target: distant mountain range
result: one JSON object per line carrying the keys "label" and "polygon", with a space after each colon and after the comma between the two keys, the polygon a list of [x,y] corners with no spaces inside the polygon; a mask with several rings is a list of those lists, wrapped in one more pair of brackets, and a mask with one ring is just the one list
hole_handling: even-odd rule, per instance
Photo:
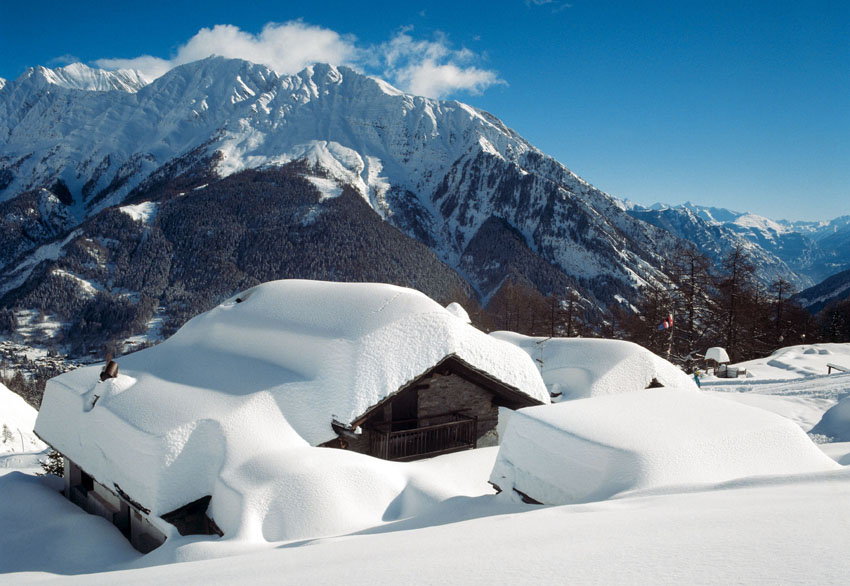
{"label": "distant mountain range", "polygon": [[696,243],[703,251],[719,259],[737,242],[743,243],[759,268],[763,280],[768,281],[779,276],[786,278],[800,290],[813,285],[838,272],[850,268],[850,216],[843,216],[830,221],[818,222],[792,222],[784,220],[776,221],[750,213],[743,213],[721,208],[701,206],[689,203],[676,206],[658,203],[648,207],[629,204],[630,213],[634,216],[661,227],[682,238]]}
{"label": "distant mountain range", "polygon": [[537,149],[489,113],[455,101],[441,101],[406,94],[381,81],[346,68],[318,64],[293,75],[281,75],[259,64],[215,57],[177,67],[153,82],[132,71],[105,72],[77,64],[58,69],[32,68],[13,81],[0,80],[0,306],[15,309],[17,335],[40,335],[82,351],[105,337],[161,335],[240,288],[273,278],[294,277],[386,281],[416,287],[440,300],[465,299],[487,303],[507,281],[518,282],[546,294],[577,290],[587,310],[599,313],[616,300],[633,300],[641,286],[666,283],[665,258],[684,238],[718,259],[737,242],[746,242],[765,282],[782,275],[801,288],[847,267],[850,259],[849,217],[825,225],[776,223],[755,216],[695,206],[640,208],[601,192]]}
{"label": "distant mountain range", "polygon": [[799,292],[796,296],[796,301],[813,313],[819,312],[832,303],[845,300],[850,299],[850,269],[831,276],[822,282],[812,287]]}

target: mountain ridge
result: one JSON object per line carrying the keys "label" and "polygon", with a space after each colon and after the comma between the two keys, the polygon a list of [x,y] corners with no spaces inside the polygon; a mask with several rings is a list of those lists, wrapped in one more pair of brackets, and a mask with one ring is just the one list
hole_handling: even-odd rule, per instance
{"label": "mountain ridge", "polygon": [[[664,236],[628,219],[620,202],[589,185],[558,162],[542,153],[491,115],[461,103],[412,96],[345,67],[318,64],[284,77],[268,68],[245,61],[213,57],[175,68],[136,92],[91,92],[68,102],[62,117],[44,118],[60,97],[41,95],[35,106],[15,117],[7,115],[22,99],[20,82],[3,90],[7,123],[0,127],[10,138],[0,161],[7,176],[2,195],[58,184],[70,193],[77,219],[119,203],[153,173],[193,152],[212,161],[216,175],[223,177],[244,169],[280,165],[299,160],[323,169],[332,181],[353,186],[378,214],[411,235],[432,243],[440,258],[457,267],[465,247],[489,215],[506,214],[536,250],[566,269],[580,274],[588,264],[558,252],[545,235],[546,229],[524,205],[550,210],[552,221],[566,223],[558,202],[571,198],[597,219],[581,225],[600,250],[606,249],[607,260],[590,270],[615,272],[636,285],[663,277],[652,267],[654,255],[636,244],[629,233],[638,233],[638,240],[662,240]],[[481,181],[480,170],[486,168],[512,178],[495,184]],[[493,206],[485,196],[499,192],[501,204]],[[90,139],[109,123],[104,141]],[[615,266],[614,257],[632,266],[626,272]],[[37,152],[25,152],[39,136]],[[478,183],[470,186],[471,173]],[[621,248],[632,249],[624,257]]]}
{"label": "mountain ridge", "polygon": [[[0,147],[0,215],[7,238],[0,241],[1,288],[6,305],[49,311],[53,292],[63,300],[61,319],[69,319],[70,308],[88,308],[87,324],[127,318],[140,327],[161,309],[176,326],[186,315],[180,299],[192,310],[203,310],[229,294],[201,279],[194,258],[207,258],[219,268],[225,288],[283,276],[310,278],[357,278],[350,268],[357,265],[373,279],[402,279],[408,287],[424,274],[433,274],[441,296],[451,290],[487,302],[510,280],[546,295],[577,291],[585,310],[602,317],[608,305],[636,299],[642,286],[669,286],[664,266],[669,251],[690,239],[717,255],[745,235],[698,218],[693,211],[641,210],[597,189],[521,137],[493,115],[454,100],[438,100],[405,94],[384,81],[341,67],[318,63],[289,76],[247,61],[212,57],[180,66],[147,83],[123,73],[122,83],[82,67],[35,69],[0,89]],[[351,224],[361,226],[363,247],[391,243],[405,254],[386,254],[385,258],[414,259],[402,276],[390,263],[375,260],[381,251],[345,249],[339,235],[349,233],[342,209],[352,214]],[[161,210],[191,210],[180,227],[174,213],[156,213],[142,229],[119,214],[129,205],[145,203]],[[798,277],[787,263],[752,240],[746,240],[759,262],[772,270],[761,278]],[[307,247],[312,236],[340,256],[326,261],[313,248],[302,263],[294,254],[296,243]],[[228,213],[229,221],[220,231],[204,217],[200,200]],[[257,205],[279,214],[275,224],[255,232]],[[239,203],[240,187],[251,191],[263,184],[270,193]],[[111,261],[139,264],[153,282],[122,265],[116,273]],[[404,243],[388,227],[425,246],[430,253]],[[69,336],[84,336],[80,324],[60,327]],[[155,252],[162,266],[150,266],[140,251]],[[182,250],[182,264],[168,261],[168,251]],[[135,250],[135,257],[115,249],[116,241]],[[207,247],[220,251],[222,259],[210,257]]]}
{"label": "mountain ridge", "polygon": [[[737,242],[742,243],[760,264],[768,281],[781,276],[801,290],[812,286],[850,266],[850,215],[819,222],[774,220],[752,213],[686,203],[675,206],[659,203],[646,207],[633,203],[629,204],[630,213],[670,230],[679,237],[696,242],[710,255],[718,259]],[[685,227],[685,224],[700,224],[696,226]],[[712,245],[705,245],[706,240],[712,241]]]}

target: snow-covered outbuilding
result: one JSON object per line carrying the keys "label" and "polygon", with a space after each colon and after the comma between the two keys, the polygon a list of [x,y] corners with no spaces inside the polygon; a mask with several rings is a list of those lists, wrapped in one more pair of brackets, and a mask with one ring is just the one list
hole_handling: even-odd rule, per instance
{"label": "snow-covered outbuilding", "polygon": [[537,364],[542,378],[555,402],[615,394],[653,387],[677,388],[687,391],[698,391],[695,383],[676,366],[639,345],[631,342],[611,339],[531,337],[512,332],[498,331],[489,335],[500,340],[512,343],[525,351]]}
{"label": "snow-covered outbuilding", "polygon": [[823,453],[793,421],[771,412],[696,392],[684,392],[680,389],[654,388],[631,392],[596,396],[545,407],[530,407],[511,414],[490,479],[494,486],[529,501],[552,505],[572,504],[603,500],[628,491],[717,484],[751,476],[773,476],[822,472],[838,469],[839,465]]}
{"label": "snow-covered outbuilding", "polygon": [[188,322],[173,337],[157,346],[118,359],[118,376],[101,381],[101,366],[84,367],[49,380],[35,429],[38,435],[66,457],[66,494],[73,500],[119,525],[139,550],[150,550],[165,539],[164,517],[184,532],[214,533],[219,529],[205,511],[212,497],[231,488],[258,454],[316,445],[343,448],[387,459],[404,460],[497,443],[497,419],[500,406],[513,409],[550,402],[548,393],[530,356],[516,347],[474,329],[457,306],[447,310],[418,291],[383,284],[349,284],[294,280],[267,283],[246,291]]}

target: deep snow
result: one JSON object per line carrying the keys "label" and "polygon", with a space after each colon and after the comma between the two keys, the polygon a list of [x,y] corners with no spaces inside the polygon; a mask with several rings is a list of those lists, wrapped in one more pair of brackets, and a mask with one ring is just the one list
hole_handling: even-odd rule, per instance
{"label": "deep snow", "polygon": [[0,499],[0,517],[6,521],[0,539],[0,582],[19,584],[204,584],[313,584],[392,585],[401,583],[453,585],[532,584],[558,585],[567,584],[845,584],[850,571],[850,469],[843,468],[837,472],[736,482],[698,491],[628,497],[591,504],[554,507],[515,504],[497,496],[449,499],[420,517],[337,538],[273,544],[250,544],[203,538],[175,538],[145,557],[133,551],[116,530],[99,518],[84,513],[41,484],[42,480],[16,473],[0,476],[0,493],[13,496],[17,505]]}
{"label": "deep snow", "polygon": [[[486,483],[498,449],[480,449],[408,464],[366,463],[345,458],[351,453],[296,447],[287,462],[262,461],[246,476],[257,481],[258,493],[268,489],[266,471],[281,472],[294,485],[291,502],[266,501],[266,505],[292,520],[295,526],[339,520],[342,502],[352,507],[355,523],[326,528],[329,537],[269,543],[246,534],[217,537],[173,537],[146,557],[132,550],[116,529],[98,517],[85,514],[59,495],[57,482],[32,476],[32,471],[0,473],[0,583],[125,584],[173,583],[214,585],[250,582],[256,584],[482,584],[507,583],[530,584],[845,584],[850,568],[850,444],[821,444],[821,449],[843,466],[828,470],[753,476],[749,472],[778,458],[752,428],[744,450],[733,442],[724,448],[744,457],[741,475],[721,483],[719,475],[691,485],[646,484],[606,500],[580,505],[538,506],[516,503],[508,494],[492,495]],[[696,469],[702,464],[718,464],[700,444],[713,417],[703,420],[679,400],[711,403],[711,412],[725,416],[747,412],[742,422],[767,421],[772,427],[778,419],[752,407],[719,407],[720,399],[760,396],[773,411],[787,411],[802,428],[850,391],[850,376],[835,375],[766,381],[711,381],[709,393],[664,389],[604,395],[536,409],[562,410],[585,403],[598,406],[586,426],[602,422],[610,429],[594,431],[608,442],[635,434],[638,447],[654,447],[686,434],[686,444],[694,447],[678,465]],[[376,505],[400,478],[409,484],[385,509]],[[301,449],[329,453],[328,460],[297,457]],[[657,414],[657,428],[644,438],[648,415]],[[735,426],[728,421],[716,429],[720,436]],[[793,435],[785,424],[777,424],[785,440]],[[655,396],[646,404],[644,393]]]}
{"label": "deep snow", "polygon": [[824,343],[792,346],[779,349],[767,357],[739,363],[733,366],[746,369],[749,377],[759,380],[776,379],[780,380],[818,375],[825,375],[828,371],[827,364],[831,363],[850,368],[850,344],[844,343]]}
{"label": "deep snow", "polygon": [[833,406],[823,415],[821,420],[812,428],[811,433],[828,437],[833,441],[840,442],[850,442],[850,394]]}
{"label": "deep snow", "polygon": [[681,389],[687,391],[696,391],[697,387],[693,380],[672,364],[633,342],[617,340],[586,338],[553,338],[531,337],[511,332],[498,331],[491,334],[495,338],[512,343],[525,351],[534,360],[549,391],[555,401],[578,399],[645,389],[654,381],[664,387]]}
{"label": "deep snow", "polygon": [[[39,435],[101,482],[117,486],[157,516],[211,494],[210,514],[225,533],[249,540],[275,540],[314,537],[368,526],[377,511],[399,510],[384,515],[405,514],[446,495],[401,467],[353,453],[309,447],[337,438],[331,422],[349,423],[451,354],[545,404],[549,396],[531,359],[522,350],[476,330],[456,307],[451,312],[417,291],[390,285],[289,280],[266,283],[241,293],[187,323],[177,334],[159,345],[118,359],[119,377],[99,382],[100,365],[81,368],[49,380],[36,426]],[[315,510],[297,511],[297,503],[307,499],[339,514],[314,517]],[[350,505],[357,494],[369,494],[370,504]],[[158,522],[164,534],[174,528]],[[332,479],[320,472],[333,469]]]}
{"label": "deep snow", "polygon": [[15,453],[38,452],[45,449],[46,445],[34,435],[33,430],[37,415],[37,411],[22,398],[0,383],[0,467],[4,467],[2,456],[6,454]]}
{"label": "deep snow", "polygon": [[491,478],[493,483],[509,494],[517,491],[545,504],[561,505],[603,500],[627,491],[654,489],[661,487],[715,484],[751,476],[807,474],[838,469],[838,465],[820,451],[796,424],[776,414],[697,393],[688,393],[678,389],[653,388],[627,393],[589,398],[553,405],[521,409],[510,417]]}

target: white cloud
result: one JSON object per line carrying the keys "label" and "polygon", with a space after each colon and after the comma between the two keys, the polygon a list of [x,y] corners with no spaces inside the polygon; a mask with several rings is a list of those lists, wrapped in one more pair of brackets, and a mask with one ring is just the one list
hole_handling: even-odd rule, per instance
{"label": "white cloud", "polygon": [[173,67],[213,55],[243,59],[265,65],[283,74],[295,73],[312,63],[323,62],[369,70],[409,92],[430,97],[443,97],[455,92],[464,91],[478,94],[495,84],[504,83],[495,71],[479,68],[472,64],[481,58],[467,49],[453,50],[444,35],[438,35],[432,40],[417,40],[410,34],[411,28],[402,29],[387,42],[366,47],[358,46],[356,38],[298,20],[284,23],[267,23],[259,34],[248,33],[232,25],[219,25],[201,30],[178,49],[170,59],[145,55],[130,59],[111,58],[96,60],[95,65],[106,69],[129,68],[138,70],[151,79],[161,76]]}
{"label": "white cloud", "polygon": [[98,59],[94,64],[101,68],[110,70],[121,69],[134,69],[139,71],[146,79],[154,79],[164,74],[175,66],[171,61],[147,55],[143,55],[132,59]]}
{"label": "white cloud", "polygon": [[565,2],[559,2],[555,0],[525,0],[526,6],[552,6],[552,12],[558,12],[573,7],[573,5],[569,3]]}
{"label": "white cloud", "polygon": [[97,66],[110,69],[117,68],[136,68],[149,77],[156,78],[176,66],[215,55],[231,58],[239,58],[265,65],[283,74],[294,73],[315,62],[326,62],[341,65],[354,65],[359,59],[354,37],[343,36],[331,30],[297,21],[292,21],[282,24],[268,23],[259,34],[247,33],[232,25],[217,25],[211,28],[203,28],[179,49],[171,59],[163,59],[146,55],[131,59],[101,59],[95,62]]}
{"label": "white cloud", "polygon": [[389,41],[380,46],[379,53],[385,65],[384,74],[395,83],[411,93],[433,97],[443,97],[458,91],[465,91],[475,94],[479,94],[494,84],[504,84],[495,71],[479,68],[471,64],[480,58],[468,49],[452,50],[445,35],[438,35],[434,41],[414,39],[410,34],[411,28],[401,30]]}

